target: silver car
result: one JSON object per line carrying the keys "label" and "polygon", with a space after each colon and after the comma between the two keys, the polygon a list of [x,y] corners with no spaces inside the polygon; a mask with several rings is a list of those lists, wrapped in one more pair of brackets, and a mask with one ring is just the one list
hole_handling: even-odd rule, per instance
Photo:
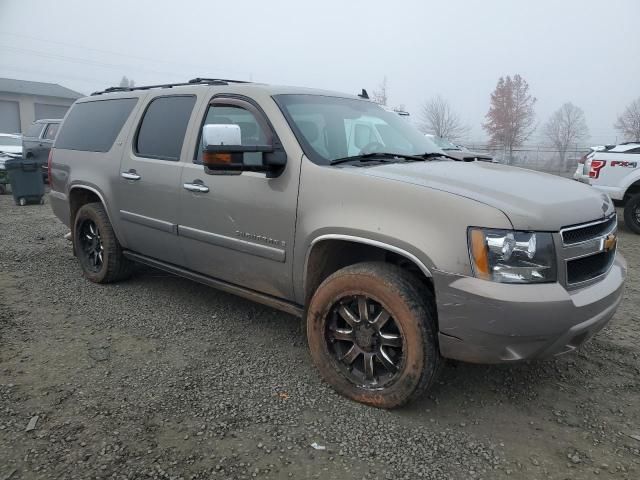
{"label": "silver car", "polygon": [[342,394],[366,404],[388,408],[404,404],[430,388],[444,358],[489,364],[547,357],[573,351],[608,323],[621,299],[627,264],[616,250],[616,214],[610,199],[585,185],[562,178],[492,163],[450,161],[441,149],[397,115],[363,98],[333,92],[198,78],[186,83],[133,88],[113,88],[76,101],[64,121],[50,156],[52,209],[73,232],[73,248],[85,277],[101,284],[127,279],[136,261],[228,291],[302,317],[313,361],[325,380]]}

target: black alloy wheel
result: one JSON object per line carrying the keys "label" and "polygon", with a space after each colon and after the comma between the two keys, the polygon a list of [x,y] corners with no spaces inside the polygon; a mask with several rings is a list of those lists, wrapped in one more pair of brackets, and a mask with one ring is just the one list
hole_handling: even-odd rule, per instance
{"label": "black alloy wheel", "polygon": [[78,234],[79,245],[78,254],[85,267],[90,271],[96,273],[102,269],[104,258],[104,249],[99,228],[93,220],[89,218],[84,218],[79,226],[79,236]]}
{"label": "black alloy wheel", "polygon": [[344,297],[334,304],[327,319],[325,336],[328,351],[332,354],[333,360],[348,380],[359,387],[373,390],[383,388],[394,381],[404,362],[402,333],[399,326],[386,309],[376,300],[364,295]]}

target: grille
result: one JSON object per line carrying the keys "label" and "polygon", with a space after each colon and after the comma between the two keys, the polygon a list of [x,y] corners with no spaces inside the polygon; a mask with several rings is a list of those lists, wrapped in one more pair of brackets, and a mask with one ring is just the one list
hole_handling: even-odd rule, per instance
{"label": "grille", "polygon": [[614,215],[608,219],[598,223],[582,227],[577,227],[562,231],[562,237],[564,245],[570,245],[579,243],[593,239],[602,236],[606,233],[610,232],[615,226],[616,222],[616,216]]}
{"label": "grille", "polygon": [[607,252],[603,252],[593,255],[577,259],[571,260],[567,262],[567,280],[569,284],[574,284],[590,280],[606,273],[611,266],[615,256],[615,248]]}
{"label": "grille", "polygon": [[562,236],[564,245],[568,245],[575,244],[590,240],[603,235],[613,229],[616,223],[616,217],[614,215],[608,219],[601,222],[583,227],[579,227],[563,231]]}

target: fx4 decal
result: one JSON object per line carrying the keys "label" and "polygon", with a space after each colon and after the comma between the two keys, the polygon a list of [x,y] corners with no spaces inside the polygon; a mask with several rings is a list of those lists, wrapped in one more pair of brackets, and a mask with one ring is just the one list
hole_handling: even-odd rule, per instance
{"label": "fx4 decal", "polygon": [[637,166],[637,162],[621,161],[611,161],[611,167],[615,167],[617,166],[631,168],[636,168]]}

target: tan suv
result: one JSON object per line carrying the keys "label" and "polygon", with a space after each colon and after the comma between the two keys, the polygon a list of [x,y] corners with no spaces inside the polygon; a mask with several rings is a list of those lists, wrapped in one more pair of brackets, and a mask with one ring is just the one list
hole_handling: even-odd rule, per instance
{"label": "tan suv", "polygon": [[391,408],[419,396],[433,384],[443,358],[488,363],[547,357],[574,350],[608,323],[621,299],[626,266],[616,247],[616,215],[608,197],[583,184],[553,176],[486,162],[454,161],[399,116],[367,100],[335,92],[210,79],[197,79],[184,83],[132,88],[113,88],[76,101],[65,119],[50,156],[51,204],[56,215],[72,229],[74,250],[85,277],[99,283],[118,281],[130,275],[132,262],[139,262],[261,302],[303,318],[312,358],[323,377],[340,393],[367,404]]}

